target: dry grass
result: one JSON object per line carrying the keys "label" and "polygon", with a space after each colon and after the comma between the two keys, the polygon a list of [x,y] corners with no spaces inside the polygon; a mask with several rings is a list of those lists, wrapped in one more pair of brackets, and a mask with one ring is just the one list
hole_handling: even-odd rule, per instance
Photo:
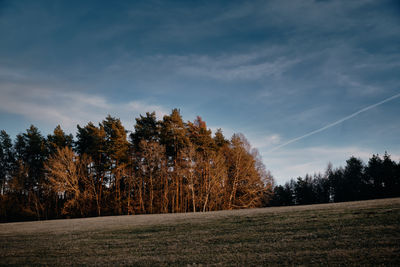
{"label": "dry grass", "polygon": [[387,265],[400,266],[400,198],[391,199],[305,206],[199,213],[126,216],[16,223],[0,224],[0,265],[139,265],[143,266],[166,265],[279,265]]}

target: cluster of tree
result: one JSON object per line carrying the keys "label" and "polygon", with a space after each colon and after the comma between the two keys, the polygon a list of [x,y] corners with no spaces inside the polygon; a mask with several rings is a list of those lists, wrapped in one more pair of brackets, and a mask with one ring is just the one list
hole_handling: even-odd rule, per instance
{"label": "cluster of tree", "polygon": [[369,160],[367,166],[358,158],[352,157],[346,161],[346,167],[333,169],[331,164],[328,165],[325,174],[306,175],[304,178],[300,177],[296,180],[292,179],[284,185],[274,186],[274,195],[270,204],[276,206],[280,206],[302,204],[309,204],[350,201],[380,198],[395,197],[400,197],[400,162],[397,163],[391,159],[389,154],[385,153],[382,159],[379,155],[373,155]]}
{"label": "cluster of tree", "polygon": [[136,119],[134,130],[129,135],[119,119],[109,116],[98,125],[89,122],[85,127],[78,126],[76,137],[64,133],[60,126],[55,127],[54,133],[45,137],[33,126],[17,136],[14,143],[4,130],[0,134],[0,220],[6,221],[129,214],[211,211],[225,209],[260,207],[267,204],[272,195],[273,180],[265,168],[257,151],[251,148],[243,134],[234,134],[230,140],[225,139],[220,129],[213,135],[199,116],[194,122],[184,122],[178,110],[174,109],[170,115],[164,116],[162,120],[157,120],[155,113],[149,113]]}

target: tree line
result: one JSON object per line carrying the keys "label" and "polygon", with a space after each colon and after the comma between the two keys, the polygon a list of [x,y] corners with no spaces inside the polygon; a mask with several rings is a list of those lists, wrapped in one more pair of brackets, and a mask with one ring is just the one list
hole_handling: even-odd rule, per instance
{"label": "tree line", "polygon": [[220,128],[213,134],[199,116],[192,122],[184,122],[178,109],[174,109],[171,113],[158,121],[154,112],[139,116],[136,120],[133,131],[128,132],[119,119],[108,115],[98,126],[91,122],[84,126],[78,125],[75,139],[71,134],[67,134],[58,126],[46,137],[33,125],[23,133],[17,135],[14,142],[4,130],[0,132],[0,221],[11,221],[128,214],[138,214],[212,211],[216,210],[259,207],[267,205],[273,193],[273,178],[266,170],[256,149],[252,148],[243,134],[234,134],[230,140],[226,140]]}
{"label": "tree line", "polygon": [[127,131],[119,119],[108,115],[98,126],[91,122],[84,126],[78,125],[76,136],[66,133],[58,126],[45,138],[33,124],[25,133],[18,134],[13,142],[4,130],[0,132],[0,218],[1,222],[59,218],[130,214],[139,214],[211,211],[216,210],[336,202],[400,196],[400,163],[394,162],[386,152],[383,157],[374,154],[366,164],[354,156],[347,160],[345,167],[334,168],[329,164],[325,173],[310,175],[291,180],[285,184],[275,186],[273,178],[266,169],[257,150],[251,147],[243,134],[234,134],[230,140],[226,140],[220,128],[213,134],[199,116],[193,122],[184,122],[179,111],[175,109],[158,121],[154,112],[136,117],[133,131]]}
{"label": "tree line", "polygon": [[362,160],[355,157],[350,157],[346,162],[346,166],[333,169],[332,164],[328,164],[325,174],[306,175],[304,178],[299,176],[296,180],[292,179],[283,185],[275,186],[273,196],[270,205],[275,206],[281,206],[301,204],[309,204],[350,201],[394,197],[400,197],[400,162],[397,163],[385,152],[384,156],[374,155],[369,159],[367,164],[364,164]]}

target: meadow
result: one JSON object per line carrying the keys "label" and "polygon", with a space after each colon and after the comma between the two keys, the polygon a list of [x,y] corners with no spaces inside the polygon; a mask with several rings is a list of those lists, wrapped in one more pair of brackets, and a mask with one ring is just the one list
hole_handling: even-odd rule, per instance
{"label": "meadow", "polygon": [[400,198],[313,205],[195,213],[140,215],[42,221],[0,224],[0,266],[13,265],[119,265],[164,266],[172,265],[195,266],[208,265],[214,266],[305,265],[358,265],[371,265],[400,266]]}

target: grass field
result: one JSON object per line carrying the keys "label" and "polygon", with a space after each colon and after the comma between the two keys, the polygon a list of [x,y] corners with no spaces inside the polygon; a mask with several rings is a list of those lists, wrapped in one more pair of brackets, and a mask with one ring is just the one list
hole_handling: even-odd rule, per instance
{"label": "grass field", "polygon": [[240,266],[259,265],[379,265],[400,266],[400,198],[379,200],[317,205],[199,213],[152,215],[124,216],[32,222],[0,224],[0,265],[139,265],[143,266],[166,265],[189,265],[193,266],[206,265],[236,265]]}

